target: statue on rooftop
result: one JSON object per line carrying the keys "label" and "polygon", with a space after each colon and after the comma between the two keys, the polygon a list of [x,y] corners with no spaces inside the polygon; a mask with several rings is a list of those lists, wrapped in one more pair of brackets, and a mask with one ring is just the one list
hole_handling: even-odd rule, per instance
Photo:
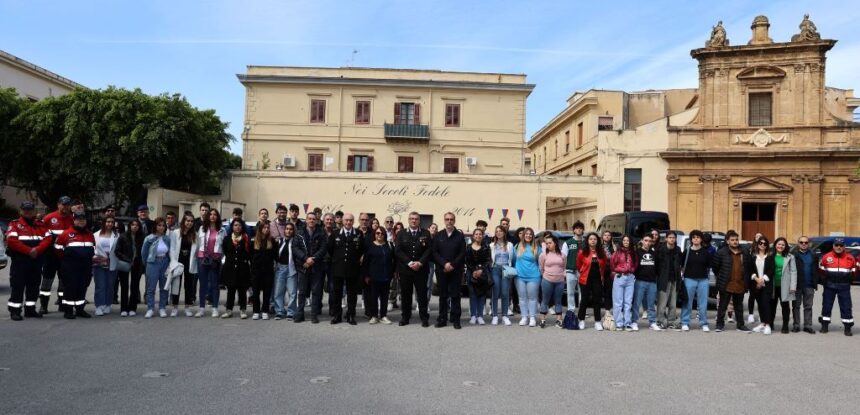
{"label": "statue on rooftop", "polygon": [[803,19],[799,26],[801,32],[791,37],[792,42],[812,41],[819,40],[821,37],[817,30],[817,28],[813,22],[809,18],[809,14],[805,14]]}
{"label": "statue on rooftop", "polygon": [[706,48],[716,48],[725,47],[729,46],[729,41],[727,38],[726,32],[723,26],[722,21],[719,21],[716,26],[713,26],[710,38],[706,43]]}

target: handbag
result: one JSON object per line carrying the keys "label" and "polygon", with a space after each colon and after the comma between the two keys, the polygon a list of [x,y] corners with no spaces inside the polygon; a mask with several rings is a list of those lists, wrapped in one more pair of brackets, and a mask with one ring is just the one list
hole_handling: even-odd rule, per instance
{"label": "handbag", "polygon": [[615,331],[616,327],[616,323],[612,315],[612,314],[607,311],[604,316],[602,320],[602,324],[604,329],[608,331]]}
{"label": "handbag", "polygon": [[562,323],[562,328],[569,330],[579,330],[579,320],[575,312],[569,309],[565,314]]}
{"label": "handbag", "polygon": [[516,268],[511,266],[504,265],[503,268],[503,277],[507,279],[511,279],[517,276],[518,274]]}
{"label": "handbag", "polygon": [[125,273],[130,272],[131,268],[131,264],[132,263],[117,259],[115,267],[117,272],[123,272]]}

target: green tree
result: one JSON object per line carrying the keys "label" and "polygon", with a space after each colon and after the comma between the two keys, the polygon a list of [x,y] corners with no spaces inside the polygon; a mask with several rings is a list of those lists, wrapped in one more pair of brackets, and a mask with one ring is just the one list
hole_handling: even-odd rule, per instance
{"label": "green tree", "polygon": [[10,88],[6,89],[0,88],[0,151],[2,151],[2,161],[0,161],[0,185],[8,184],[7,181],[11,170],[18,165],[8,152],[9,147],[23,140],[20,128],[12,125],[12,121],[29,105],[29,101],[19,97],[15,90]]}
{"label": "green tree", "polygon": [[48,98],[28,106],[13,120],[13,127],[18,128],[24,139],[11,145],[7,152],[15,163],[8,175],[10,182],[36,193],[44,204],[52,206],[60,195],[69,194],[91,203],[99,195],[112,191],[115,204],[142,201],[145,197],[145,184],[158,184],[167,188],[199,193],[217,193],[220,182],[234,158],[226,149],[234,138],[226,132],[227,125],[211,110],[197,110],[179,94],[150,96],[137,89],[133,91],[112,87],[103,90],[78,90],[60,97]]}

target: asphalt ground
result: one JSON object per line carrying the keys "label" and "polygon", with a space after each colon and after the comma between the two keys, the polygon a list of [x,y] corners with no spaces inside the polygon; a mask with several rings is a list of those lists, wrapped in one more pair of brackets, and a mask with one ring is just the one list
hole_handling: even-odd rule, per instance
{"label": "asphalt ground", "polygon": [[[694,323],[692,332],[624,332],[568,331],[552,328],[470,326],[465,314],[463,330],[423,328],[418,323],[398,328],[399,310],[390,314],[395,325],[370,325],[361,317],[357,326],[321,324],[205,318],[121,318],[116,312],[106,317],[68,321],[55,311],[43,318],[12,322],[5,310],[0,318],[0,414],[105,414],[164,413],[251,414],[362,413],[367,414],[482,413],[564,413],[627,414],[752,413],[855,414],[860,402],[860,336],[844,337],[840,323],[833,323],[830,334],[745,334],[734,331],[702,333]],[[5,304],[9,294],[8,269],[0,272],[0,304]],[[438,302],[435,296],[430,318],[435,319]],[[815,299],[816,317],[820,309],[820,291]],[[860,303],[860,287],[853,288],[854,298]]]}

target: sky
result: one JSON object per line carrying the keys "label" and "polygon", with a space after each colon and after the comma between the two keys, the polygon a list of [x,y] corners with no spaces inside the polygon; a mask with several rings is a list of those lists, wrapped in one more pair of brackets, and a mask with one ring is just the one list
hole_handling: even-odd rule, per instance
{"label": "sky", "polygon": [[485,72],[524,73],[536,87],[527,102],[527,139],[563,109],[571,93],[595,88],[634,91],[697,86],[697,65],[688,52],[704,46],[713,25],[722,20],[732,46],[746,44],[751,36],[750,24],[756,15],[768,15],[771,35],[775,42],[789,41],[807,12],[824,38],[839,40],[828,56],[826,71],[827,86],[860,89],[860,9],[856,1],[602,1],[361,1],[175,0],[78,0],[72,1],[0,0],[0,49],[94,89],[115,86],[140,89],[149,94],[181,93],[197,108],[215,109],[237,139],[230,149],[240,155],[245,91],[235,76],[250,65],[412,68]]}

